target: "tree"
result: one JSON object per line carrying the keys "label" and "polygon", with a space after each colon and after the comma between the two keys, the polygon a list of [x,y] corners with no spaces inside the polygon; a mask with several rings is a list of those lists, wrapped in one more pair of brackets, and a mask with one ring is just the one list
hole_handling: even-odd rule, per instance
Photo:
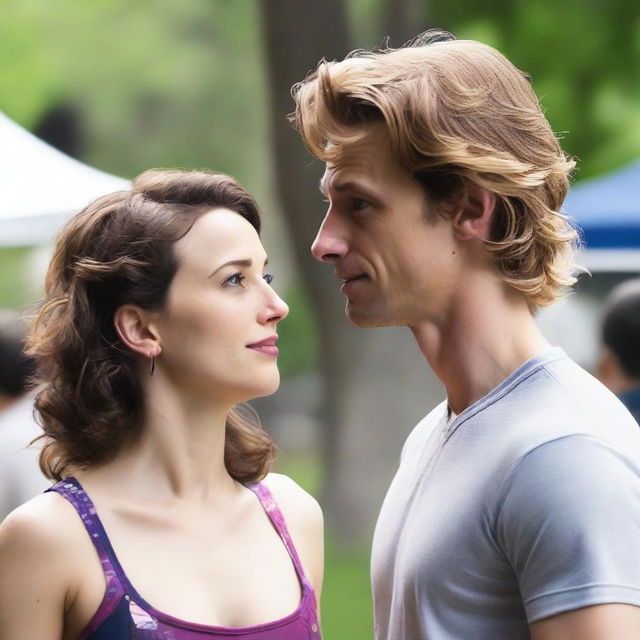
{"label": "tree", "polygon": [[323,58],[342,58],[349,50],[345,3],[341,0],[326,0],[321,3],[301,3],[296,0],[266,0],[262,3],[264,32],[271,103],[272,135],[277,186],[305,287],[309,293],[320,329],[320,365],[323,379],[324,459],[322,500],[329,527],[341,544],[358,544],[369,538],[382,498],[395,469],[402,441],[419,417],[430,409],[441,395],[435,377],[430,372],[406,329],[360,330],[349,326],[344,316],[344,302],[331,268],[313,261],[308,251],[323,215],[317,184],[324,167],[312,160],[295,131],[287,123],[285,115],[293,109],[290,90],[293,83],[302,79]]}

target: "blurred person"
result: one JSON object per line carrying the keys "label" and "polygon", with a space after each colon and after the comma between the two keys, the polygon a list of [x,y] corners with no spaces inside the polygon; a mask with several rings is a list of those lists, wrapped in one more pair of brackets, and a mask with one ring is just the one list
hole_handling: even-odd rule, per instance
{"label": "blurred person", "polygon": [[26,325],[17,312],[5,310],[0,313],[0,521],[15,508],[40,493],[50,484],[40,470],[37,459],[38,453],[35,447],[28,447],[29,442],[42,433],[33,416],[33,398],[29,390],[30,377],[33,372],[33,360],[25,354],[23,349]]}
{"label": "blurred person", "polygon": [[403,447],[400,466],[382,506],[373,541],[372,577],[377,640],[519,640],[630,640],[640,638],[640,431],[624,407],[603,385],[545,340],[532,318],[537,307],[550,304],[575,280],[573,259],[578,235],[561,211],[574,161],[564,155],[532,89],[530,79],[493,48],[474,41],[457,40],[447,32],[429,31],[402,48],[354,52],[341,62],[320,61],[317,70],[292,88],[297,107],[291,118],[311,152],[327,165],[320,185],[329,205],[312,247],[313,256],[332,265],[346,299],[346,316],[356,327],[408,326],[428,363],[446,387],[447,398],[418,424]]}
{"label": "blurred person", "polygon": [[41,388],[35,402],[45,433],[40,465],[57,484],[10,514],[0,528],[0,636],[3,640],[144,639],[200,640],[232,637],[237,640],[297,640],[319,638],[316,597],[322,586],[322,517],[317,503],[287,477],[269,473],[275,447],[252,413],[238,403],[276,391],[279,381],[276,327],[289,310],[270,285],[265,251],[259,238],[260,218],[254,199],[232,178],[216,173],[151,170],[134,179],[131,189],[98,198],[69,222],[60,234],[47,276],[45,296],[30,331],[27,350],[37,359]]}
{"label": "blurred person", "polygon": [[602,346],[598,361],[596,375],[608,388],[616,394],[638,422],[640,423],[640,277],[622,283],[614,288],[605,301],[601,332]]}

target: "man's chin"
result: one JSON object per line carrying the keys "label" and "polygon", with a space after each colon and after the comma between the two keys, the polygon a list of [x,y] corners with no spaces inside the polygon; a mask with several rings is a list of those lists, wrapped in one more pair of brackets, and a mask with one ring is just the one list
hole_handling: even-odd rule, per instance
{"label": "man's chin", "polygon": [[385,321],[385,317],[381,314],[372,309],[364,309],[347,301],[345,309],[345,313],[348,320],[351,324],[359,328],[377,328],[389,326],[393,323]]}

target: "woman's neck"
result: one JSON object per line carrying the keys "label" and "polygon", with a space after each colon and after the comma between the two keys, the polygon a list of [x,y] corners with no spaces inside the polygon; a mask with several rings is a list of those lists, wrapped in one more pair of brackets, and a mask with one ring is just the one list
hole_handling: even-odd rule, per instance
{"label": "woman's neck", "polygon": [[82,473],[88,477],[108,476],[110,484],[114,481],[133,487],[139,496],[150,495],[157,499],[184,498],[207,500],[223,492],[235,490],[236,484],[227,471],[224,461],[226,418],[233,405],[194,395],[189,395],[175,389],[156,371],[154,378],[146,381],[144,421],[136,437],[125,443],[116,457],[112,461]]}

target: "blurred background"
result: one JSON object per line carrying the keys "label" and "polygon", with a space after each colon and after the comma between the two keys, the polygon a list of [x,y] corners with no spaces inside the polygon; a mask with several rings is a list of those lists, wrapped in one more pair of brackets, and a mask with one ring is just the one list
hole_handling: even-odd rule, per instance
{"label": "blurred background", "polygon": [[[341,58],[352,49],[376,47],[387,35],[394,47],[432,26],[493,45],[534,78],[534,87],[565,150],[579,159],[574,188],[565,209],[584,226],[586,246],[580,263],[592,269],[564,301],[538,315],[546,336],[590,370],[597,357],[599,316],[603,298],[615,284],[640,272],[640,6],[633,0],[189,0],[0,0],[0,113],[68,155],[113,176],[129,179],[150,167],[210,168],[234,174],[258,199],[264,214],[265,240],[277,288],[292,308],[281,329],[281,391],[254,404],[282,451],[276,469],[290,475],[320,499],[327,521],[327,562],[323,609],[324,634],[331,640],[370,639],[372,632],[368,569],[369,545],[377,511],[396,467],[402,442],[416,422],[444,397],[442,388],[417,352],[408,331],[401,329],[357,331],[347,325],[343,313],[344,303],[331,268],[314,263],[308,250],[324,210],[316,185],[324,167],[310,157],[285,117],[294,108],[289,89],[323,58]],[[0,308],[25,310],[40,296],[53,228],[70,212],[53,200],[59,193],[38,176],[39,161],[19,160],[8,141],[13,140],[0,119]],[[16,213],[35,193],[50,211],[28,212],[28,225],[18,228]],[[98,176],[82,165],[71,165],[68,192]]]}

